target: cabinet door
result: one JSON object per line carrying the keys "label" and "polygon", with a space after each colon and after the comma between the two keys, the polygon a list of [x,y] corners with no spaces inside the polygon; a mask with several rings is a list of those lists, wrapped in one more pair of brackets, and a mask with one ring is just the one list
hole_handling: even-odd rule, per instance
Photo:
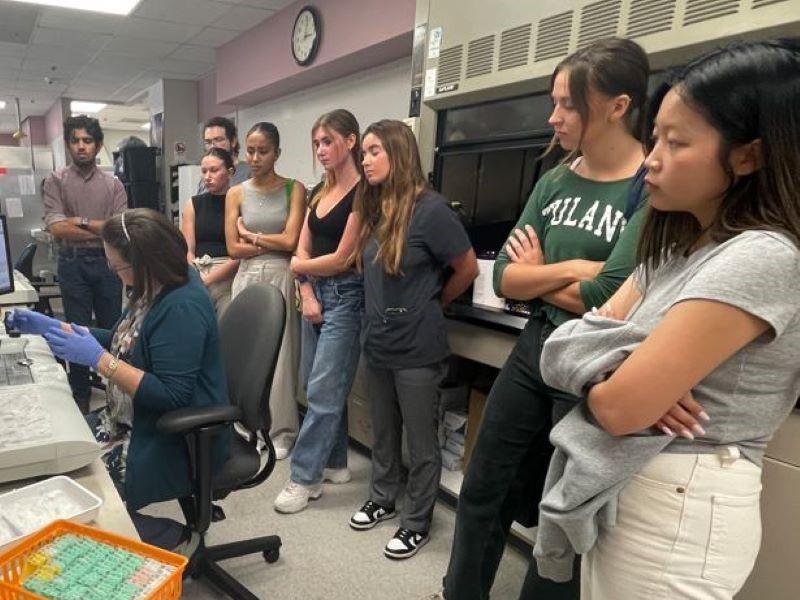
{"label": "cabinet door", "polygon": [[798,556],[800,556],[800,467],[771,459],[765,457],[763,474],[762,513],[763,533],[761,550],[753,572],[740,593],[736,596],[736,600],[797,600],[800,596],[800,572],[798,572]]}

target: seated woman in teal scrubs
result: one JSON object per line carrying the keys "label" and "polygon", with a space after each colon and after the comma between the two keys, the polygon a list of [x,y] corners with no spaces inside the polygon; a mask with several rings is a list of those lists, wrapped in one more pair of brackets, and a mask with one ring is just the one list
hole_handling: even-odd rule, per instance
{"label": "seated woman in teal scrubs", "polygon": [[[149,504],[192,495],[188,449],[183,436],[158,432],[155,422],[165,413],[182,407],[219,405],[228,403],[225,374],[221,356],[216,316],[210,298],[196,271],[186,264],[187,244],[178,229],[163,215],[150,209],[131,209],[108,220],[101,232],[108,264],[129,289],[127,308],[113,330],[89,329],[64,323],[28,310],[15,310],[12,325],[24,333],[44,334],[55,355],[72,363],[89,366],[107,378],[106,406],[86,416],[96,436],[105,449],[104,460],[143,540],[158,546],[190,554],[199,542],[199,537],[175,521],[143,515],[136,511]],[[227,459],[229,435],[217,436],[214,456],[217,467]]]}

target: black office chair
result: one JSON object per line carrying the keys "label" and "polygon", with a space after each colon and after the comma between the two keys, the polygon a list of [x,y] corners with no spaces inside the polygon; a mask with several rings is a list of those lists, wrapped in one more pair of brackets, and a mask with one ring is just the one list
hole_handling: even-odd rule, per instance
{"label": "black office chair", "polygon": [[[179,409],[163,415],[156,425],[161,432],[185,434],[193,464],[194,495],[180,500],[188,526],[201,535],[201,542],[186,571],[195,579],[203,575],[231,598],[249,600],[257,598],[216,563],[221,560],[261,552],[268,564],[278,560],[281,541],[278,536],[268,536],[216,546],[205,546],[205,535],[212,520],[212,501],[223,498],[236,490],[254,487],[268,478],[275,466],[275,451],[269,436],[271,421],[269,410],[270,390],[283,334],[286,308],[282,293],[276,287],[265,283],[250,286],[235,297],[219,323],[221,347],[228,383],[230,406],[222,406]],[[230,457],[220,472],[212,476],[212,439],[222,430],[230,427],[236,421],[249,432],[249,440],[237,434],[232,435]],[[267,445],[267,459],[262,467],[256,436],[260,432]]]}
{"label": "black office chair", "polygon": [[39,299],[33,309],[49,316],[54,316],[50,301],[53,298],[61,298],[61,293],[57,280],[52,282],[45,282],[39,277],[33,275],[33,263],[37,247],[36,242],[31,242],[25,246],[14,264],[14,269],[26,277],[37,292]]}

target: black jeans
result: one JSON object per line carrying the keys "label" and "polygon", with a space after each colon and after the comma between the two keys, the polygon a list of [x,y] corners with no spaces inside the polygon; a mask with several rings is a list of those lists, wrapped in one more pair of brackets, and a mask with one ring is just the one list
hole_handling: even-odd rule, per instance
{"label": "black jeans", "polygon": [[[86,326],[92,325],[92,315],[95,314],[97,327],[104,329],[110,329],[115,325],[121,314],[122,284],[118,276],[108,268],[103,248],[62,248],[59,253],[58,262],[58,273],[63,302],[65,318],[68,322]],[[68,376],[73,395],[77,401],[85,401],[90,398],[89,368],[71,363]]]}
{"label": "black jeans", "polygon": [[[447,573],[444,579],[444,593],[447,600],[487,600],[503,553],[511,525],[520,511],[526,508],[535,509],[540,499],[541,486],[531,485],[531,479],[543,460],[540,449],[551,427],[580,400],[576,397],[547,386],[542,380],[539,365],[542,345],[554,328],[542,319],[532,318],[522,333],[512,353],[500,372],[488,397],[482,421],[459,497],[454,539]],[[576,577],[571,582],[560,584],[541,579],[532,560],[520,598],[551,599],[579,599],[579,582]]]}

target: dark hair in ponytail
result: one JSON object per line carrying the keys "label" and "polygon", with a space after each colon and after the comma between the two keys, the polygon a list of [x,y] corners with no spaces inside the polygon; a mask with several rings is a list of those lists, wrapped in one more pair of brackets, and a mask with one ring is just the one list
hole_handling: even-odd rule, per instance
{"label": "dark hair in ponytail", "polygon": [[257,132],[268,138],[276,151],[280,149],[280,135],[277,127],[272,122],[257,122],[248,130],[246,138],[252,134]]}
{"label": "dark hair in ponytail", "polygon": [[[560,62],[551,76],[550,89],[552,91],[557,75],[563,70],[567,69],[570,98],[580,116],[583,127],[581,142],[589,119],[589,92],[593,90],[608,97],[614,97],[625,94],[631,99],[626,115],[626,120],[630,133],[639,140],[643,140],[644,111],[647,99],[647,87],[649,72],[649,62],[645,51],[635,41],[618,38],[605,38],[594,42],[573,53]],[[551,152],[557,144],[557,139],[554,137],[546,153]],[[576,150],[567,159],[575,158]]]}
{"label": "dark hair in ponytail", "polygon": [[225,165],[226,169],[235,171],[235,166],[231,154],[227,151],[221,148],[213,147],[206,151],[203,157],[212,156],[222,160]]}

